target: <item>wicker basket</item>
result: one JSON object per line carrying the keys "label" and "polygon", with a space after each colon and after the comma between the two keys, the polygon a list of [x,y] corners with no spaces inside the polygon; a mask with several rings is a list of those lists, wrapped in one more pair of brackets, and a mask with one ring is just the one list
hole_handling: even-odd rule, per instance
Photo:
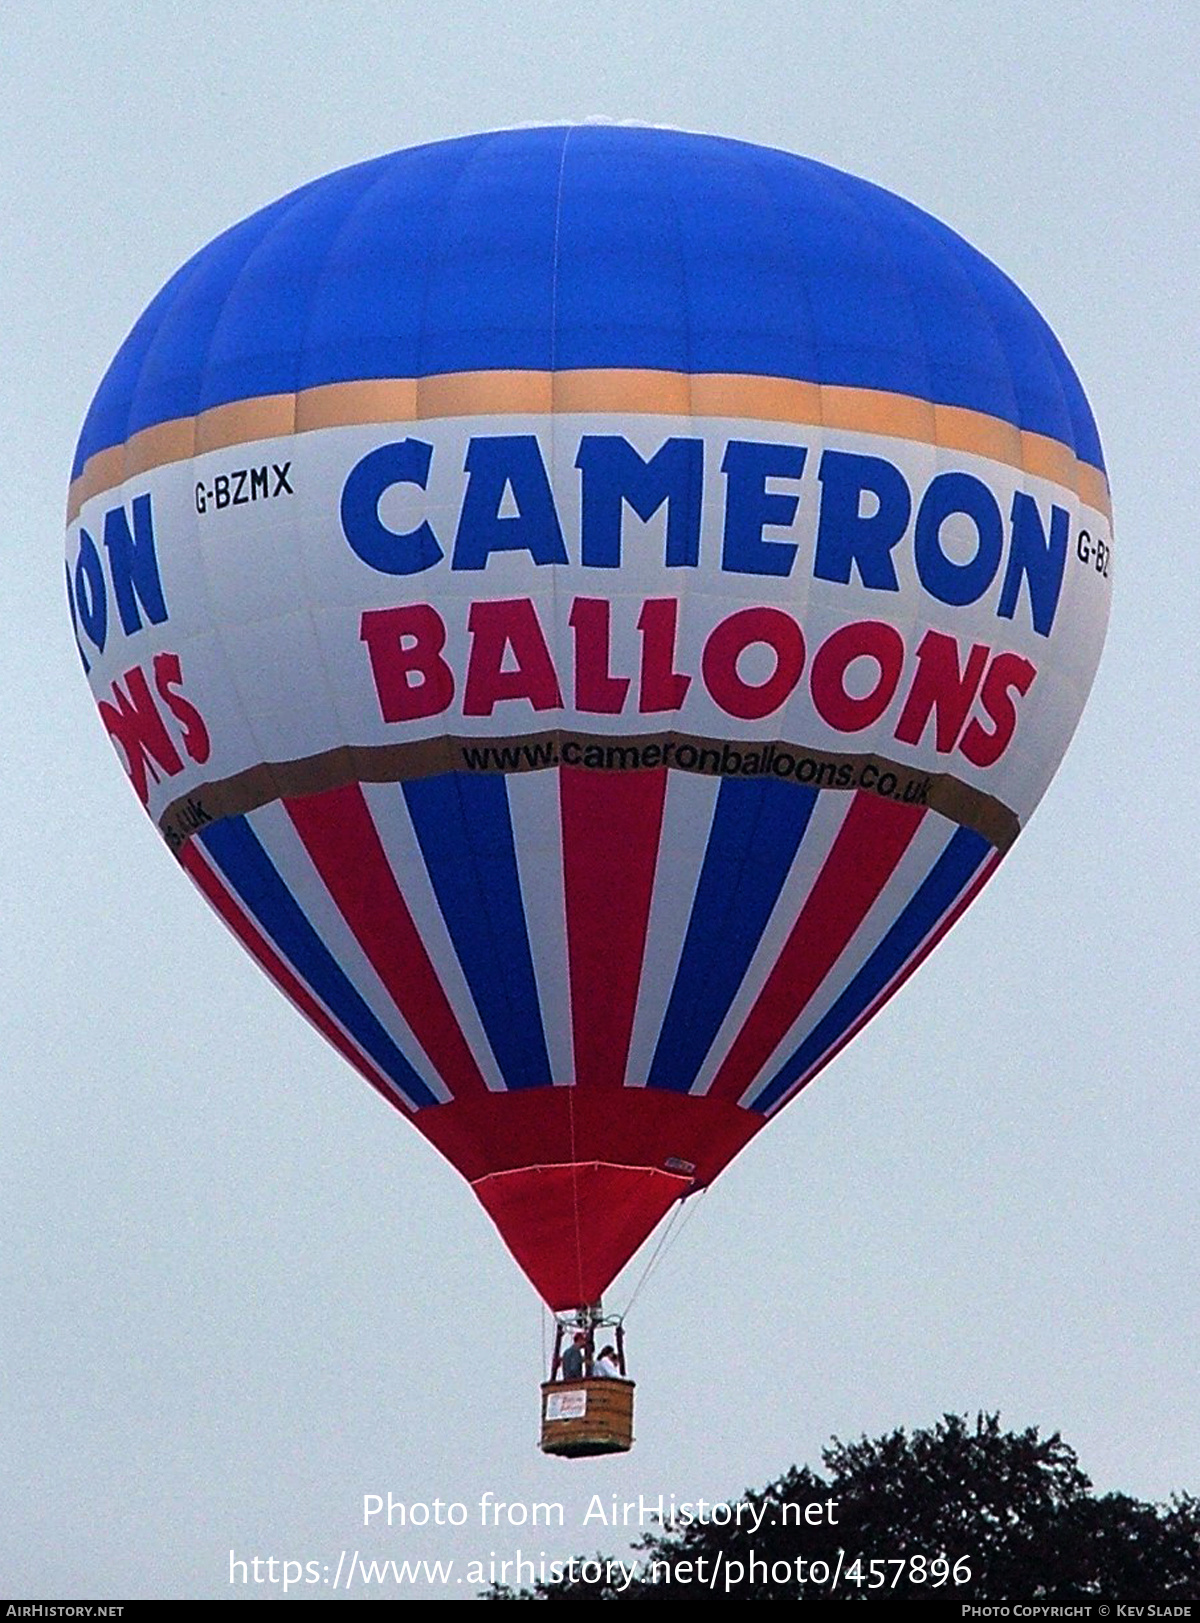
{"label": "wicker basket", "polygon": [[633,1441],[633,1402],[635,1383],[627,1379],[594,1378],[547,1382],[541,1386],[541,1447],[544,1453],[568,1457],[580,1457],[629,1451]]}

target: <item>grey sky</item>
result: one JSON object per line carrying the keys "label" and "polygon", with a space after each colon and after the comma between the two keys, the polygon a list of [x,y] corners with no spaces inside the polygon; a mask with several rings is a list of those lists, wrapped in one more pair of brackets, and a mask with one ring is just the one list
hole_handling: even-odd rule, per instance
{"label": "grey sky", "polygon": [[[4,1338],[0,1591],[25,1595],[229,1596],[228,1552],[335,1563],[340,1550],[419,1559],[624,1548],[624,1534],[580,1522],[590,1493],[724,1498],[817,1454],[823,1441],[982,1407],[1065,1434],[1098,1484],[1153,1498],[1200,1485],[1197,1139],[1198,591],[1191,557],[1200,361],[1196,324],[1200,27],[1183,6],[930,4],[484,3],[126,6],[91,2],[17,9],[0,38],[6,206],[0,226],[3,572],[2,989],[5,1113],[0,1189]],[[62,588],[61,522],[74,439],[102,370],[140,310],[178,263],[222,228],[301,181],[368,155],[477,128],[599,113],[711,130],[808,153],[889,186],[946,220],[1011,274],[1047,316],[1082,376],[1103,436],[1115,500],[1116,586],[1108,646],[1088,709],[1058,779],[1000,875],[920,975],[709,1192],[631,1318],[640,1440],[628,1459],[575,1465],[541,1459],[535,1446],[543,1322],[538,1303],[465,1186],[295,1015],[202,906],[135,803],[95,716],[70,635]],[[363,1493],[465,1502],[468,1526],[405,1534],[360,1528]],[[480,1528],[476,1504],[486,1489],[507,1501],[562,1500],[563,1531]],[[450,1580],[398,1592],[471,1593]]]}

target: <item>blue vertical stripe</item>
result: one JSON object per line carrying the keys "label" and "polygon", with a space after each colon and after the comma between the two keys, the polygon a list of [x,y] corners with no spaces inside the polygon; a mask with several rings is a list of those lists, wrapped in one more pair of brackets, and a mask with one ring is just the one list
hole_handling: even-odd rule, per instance
{"label": "blue vertical stripe", "polygon": [[992,849],[988,841],[973,831],[963,828],[955,833],[923,882],[885,936],[821,1021],[751,1103],[750,1108],[765,1114],[838,1041],[907,962],[958,899]]}
{"label": "blue vertical stripe", "polygon": [[506,782],[503,776],[459,773],[406,782],[402,790],[436,897],[477,1010],[506,1086],[511,1089],[550,1086],[552,1079],[517,864]]}
{"label": "blue vertical stripe", "polygon": [[416,1109],[440,1102],[405,1058],[335,960],[296,901],[244,816],[227,818],[200,832],[197,837],[235,894],[286,961],[364,1051]]}
{"label": "blue vertical stripe", "polygon": [[647,1080],[648,1087],[684,1092],[692,1087],[742,982],[808,826],[818,793],[816,789],[770,780],[728,779],[721,782],[709,839],[677,972]]}

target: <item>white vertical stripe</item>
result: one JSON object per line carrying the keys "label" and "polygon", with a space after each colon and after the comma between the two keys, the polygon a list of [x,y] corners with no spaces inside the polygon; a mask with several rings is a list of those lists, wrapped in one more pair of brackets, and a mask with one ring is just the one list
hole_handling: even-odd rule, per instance
{"label": "white vertical stripe", "polygon": [[[984,861],[945,911],[938,916],[910,954],[872,1000],[848,1026],[847,1031],[865,1025],[888,999],[914,959],[942,926],[947,916],[961,905],[963,897],[985,877],[999,860],[999,853],[993,851]],[[768,1118],[774,1116],[813,1076],[826,1059],[823,1053],[811,1064],[764,1114]],[[831,1047],[842,1041],[847,1033],[841,1032]]]}
{"label": "white vertical stripe", "polygon": [[777,960],[825,862],[853,802],[853,792],[821,791],[806,830],[746,972],[691,1091],[698,1094],[707,1094],[727,1053],[740,1032]]}
{"label": "white vertical stripe", "polygon": [[[783,1036],[760,1073],[748,1087],[738,1103],[747,1106],[817,1026],[881,942],[958,830],[957,826],[936,813],[927,811],[907,848],[848,943],[804,1009]],[[929,928],[935,929],[940,917]]]}
{"label": "white vertical stripe", "polygon": [[560,796],[560,772],[557,768],[509,775],[506,780],[518,875],[530,945],[532,962],[552,1081],[557,1085],[574,1084],[574,1070]]}
{"label": "white vertical stripe", "polygon": [[504,1092],[504,1083],[438,903],[400,784],[361,784],[361,788],[385,855],[437,977],[489,1091]]}
{"label": "white vertical stripe", "polygon": [[721,779],[673,770],[668,773],[660,843],[648,920],[646,944],[625,1080],[627,1086],[645,1087],[676,977],[711,830]]}
{"label": "white vertical stripe", "polygon": [[376,1019],[436,1099],[446,1103],[452,1097],[387,990],[324,883],[281,802],[274,802],[249,813],[247,819],[293,897],[300,903],[307,920]]}

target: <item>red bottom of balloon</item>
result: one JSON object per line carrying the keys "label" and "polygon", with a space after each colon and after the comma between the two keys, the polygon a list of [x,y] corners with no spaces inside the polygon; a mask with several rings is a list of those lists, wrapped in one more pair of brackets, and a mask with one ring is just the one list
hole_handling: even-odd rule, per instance
{"label": "red bottom of balloon", "polygon": [[588,1163],[535,1167],[491,1175],[473,1186],[516,1259],[545,1301],[555,1310],[598,1301],[605,1287],[675,1201],[691,1187],[691,1178],[654,1169]]}
{"label": "red bottom of balloon", "polygon": [[426,1109],[415,1116],[415,1123],[469,1181],[519,1264],[551,1309],[563,1310],[595,1302],[678,1197],[710,1182],[764,1124],[764,1118],[723,1100],[644,1089],[555,1087],[477,1096]]}

